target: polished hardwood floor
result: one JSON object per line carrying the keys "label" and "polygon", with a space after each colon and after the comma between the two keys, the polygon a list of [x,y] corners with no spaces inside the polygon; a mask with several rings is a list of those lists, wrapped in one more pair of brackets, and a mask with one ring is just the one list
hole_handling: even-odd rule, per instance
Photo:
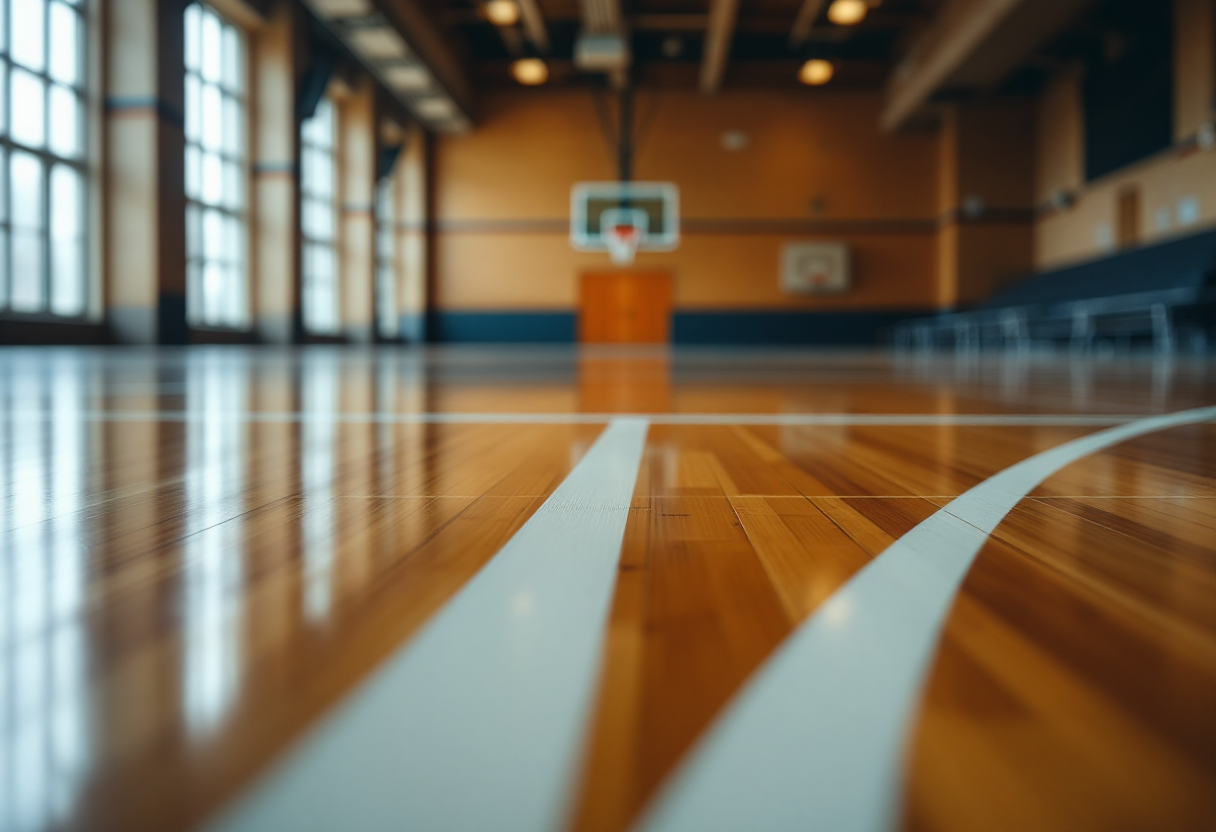
{"label": "polished hardwood floor", "polygon": [[[603,660],[567,811],[569,830],[619,832],[630,829],[743,685],[806,618],[890,545],[965,491],[1038,452],[1139,417],[1216,405],[1216,362],[1193,358],[1025,356],[966,357],[724,350],[396,349],[198,347],[185,350],[4,349],[0,365],[0,831],[170,832],[203,826],[404,644],[505,545],[587,453],[614,413],[651,415],[603,638]],[[950,611],[909,736],[899,821],[906,830],[1216,830],[1216,424],[1201,421],[1149,433],[1092,453],[1048,478],[1008,514],[985,543]]]}

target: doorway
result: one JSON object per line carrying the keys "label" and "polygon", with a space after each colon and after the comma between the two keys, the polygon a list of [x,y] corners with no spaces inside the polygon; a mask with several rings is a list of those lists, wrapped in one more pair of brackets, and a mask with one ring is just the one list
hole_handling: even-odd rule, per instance
{"label": "doorway", "polygon": [[1141,234],[1140,227],[1140,190],[1136,187],[1130,187],[1118,192],[1118,248],[1123,249],[1132,248],[1139,244]]}
{"label": "doorway", "polygon": [[607,271],[582,273],[580,291],[579,340],[584,343],[611,343],[664,344],[669,342],[672,300],[672,276],[665,272]]}

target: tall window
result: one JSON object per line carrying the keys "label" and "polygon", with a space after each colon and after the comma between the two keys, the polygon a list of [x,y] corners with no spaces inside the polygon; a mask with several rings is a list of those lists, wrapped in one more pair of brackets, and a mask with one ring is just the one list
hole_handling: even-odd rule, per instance
{"label": "tall window", "polygon": [[338,334],[340,327],[337,270],[336,176],[335,145],[336,120],[333,105],[327,98],[322,98],[313,116],[304,122],[301,129],[301,221],[303,241],[302,264],[303,300],[303,316],[305,329],[316,334]]}
{"label": "tall window", "polygon": [[243,33],[206,6],[197,3],[187,7],[185,19],[185,130],[186,138],[185,183],[187,202],[187,312],[191,324],[221,327],[247,327],[249,312],[246,255],[246,175],[244,47]]}
{"label": "tall window", "polygon": [[393,174],[389,173],[377,186],[376,223],[376,294],[378,327],[381,337],[392,338],[398,334],[398,321],[396,308],[395,229],[393,200],[395,195]]}
{"label": "tall window", "polygon": [[86,169],[85,162],[85,35],[84,0],[0,0],[0,310],[73,316],[84,314],[87,304],[85,256]]}

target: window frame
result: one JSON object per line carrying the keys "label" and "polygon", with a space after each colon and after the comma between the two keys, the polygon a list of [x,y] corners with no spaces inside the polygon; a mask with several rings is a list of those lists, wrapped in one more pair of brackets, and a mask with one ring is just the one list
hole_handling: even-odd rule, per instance
{"label": "window frame", "polygon": [[[186,62],[183,48],[183,107],[188,110],[190,106],[187,90],[192,77],[197,81],[199,93],[198,108],[201,117],[204,88],[213,87],[219,90],[221,113],[229,100],[234,100],[239,114],[238,157],[226,149],[222,137],[218,150],[206,149],[202,133],[192,137],[186,128],[191,116],[184,112],[183,160],[186,236],[186,324],[195,331],[252,332],[254,321],[252,251],[252,134],[249,104],[251,99],[251,46],[249,33],[235,21],[227,17],[218,9],[202,0],[193,0],[186,7],[182,25],[185,38],[185,16],[194,7],[202,15],[211,14],[220,22],[222,51],[225,30],[234,31],[238,44],[238,67],[239,89],[232,90],[223,79],[223,67],[218,82],[205,80],[202,65],[202,21],[200,17],[199,67],[191,68]],[[206,321],[204,307],[196,312],[191,304],[203,305],[202,288],[197,285],[205,273],[207,263],[214,262],[202,246],[204,214],[215,210],[225,221],[234,221],[240,233],[236,246],[241,312],[239,321]],[[218,156],[221,165],[236,164],[239,200],[235,209],[223,203],[226,195],[222,192],[219,203],[204,202],[201,194],[192,194],[187,185],[190,174],[188,169],[191,149],[198,153],[199,185],[201,190],[205,155]],[[197,219],[197,228],[191,228],[193,214]]]}
{"label": "window frame", "polygon": [[[0,267],[0,318],[39,321],[88,323],[96,319],[98,285],[92,278],[97,227],[94,193],[95,146],[90,128],[97,117],[92,86],[96,40],[91,26],[96,10],[93,0],[44,0],[42,20],[43,69],[37,71],[19,63],[12,56],[12,19],[14,0],[0,0],[0,101],[3,129],[0,133]],[[14,284],[13,255],[13,210],[11,165],[14,152],[32,155],[41,163],[39,240],[42,245],[39,295],[42,301],[39,309],[14,309],[12,303]],[[79,311],[67,314],[54,311],[54,261],[55,245],[51,180],[55,168],[61,166],[74,170],[80,190],[77,208],[78,245],[77,280],[81,300]],[[14,67],[35,77],[43,86],[43,147],[36,148],[14,139],[12,132],[12,83]],[[76,16],[76,81],[71,85],[52,78],[52,8],[61,5]],[[75,100],[77,117],[76,158],[65,157],[51,149],[51,91],[56,87],[67,89]]]}
{"label": "window frame", "polygon": [[[300,300],[301,318],[305,335],[323,338],[341,337],[343,329],[341,286],[340,278],[341,232],[340,191],[340,109],[338,103],[327,93],[321,97],[312,116],[301,121],[299,128],[300,163],[299,196],[301,278],[300,283]],[[310,297],[314,292],[315,275],[310,275],[310,259],[315,249],[327,249],[330,261],[330,281],[332,292],[332,302],[335,312],[333,326],[327,329],[314,328],[310,319]],[[328,157],[329,185],[328,203],[331,222],[329,239],[322,239],[311,235],[307,216],[309,202],[324,203],[326,194],[310,189],[314,184],[307,170],[310,151],[322,153]],[[330,137],[328,146],[323,146],[312,141],[306,129],[308,122],[317,117],[317,112],[322,106],[327,108],[330,120]]]}

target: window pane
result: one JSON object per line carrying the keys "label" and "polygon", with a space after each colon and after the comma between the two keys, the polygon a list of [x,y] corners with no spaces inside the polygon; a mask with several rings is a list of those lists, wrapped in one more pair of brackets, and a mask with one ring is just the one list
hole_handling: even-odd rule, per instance
{"label": "window pane", "polygon": [[201,10],[198,4],[189,4],[186,9],[185,14],[184,37],[184,59],[186,70],[197,71],[199,67],[199,41],[201,36],[200,25]]}
{"label": "window pane", "polygon": [[223,150],[230,155],[242,155],[241,146],[243,129],[240,104],[237,99],[228,96],[223,103],[224,110],[223,119]]}
{"label": "window pane", "polygon": [[204,10],[202,15],[201,60],[201,69],[204,80],[213,83],[219,83],[222,64],[221,25],[217,16],[209,10]]}
{"label": "window pane", "polygon": [[221,244],[219,249],[215,252],[216,258],[225,264],[232,264],[236,262],[235,252],[236,248],[234,229],[229,217],[222,215],[222,220],[220,229],[221,235]]}
{"label": "window pane", "polygon": [[216,259],[223,250],[223,215],[213,210],[208,210],[203,213],[202,229],[203,233],[203,250],[208,259],[204,266],[203,276],[204,320],[208,323],[218,323],[220,319],[219,312],[222,308],[223,282],[222,272]]}
{"label": "window pane", "polygon": [[224,206],[232,210],[239,210],[242,206],[243,198],[240,166],[235,163],[227,163],[224,167]]}
{"label": "window pane", "polygon": [[8,216],[8,208],[9,202],[7,190],[8,172],[8,165],[4,149],[0,147],[0,222],[6,221]]}
{"label": "window pane", "polygon": [[203,303],[202,294],[202,266],[198,261],[190,260],[187,265],[186,277],[187,281],[187,316],[190,323],[195,325],[204,323],[202,316]]}
{"label": "window pane", "polygon": [[222,164],[220,158],[213,154],[203,154],[201,200],[210,205],[219,205],[221,201],[223,183],[222,176]]}
{"label": "window pane", "polygon": [[0,0],[0,52],[7,50],[7,27],[4,23],[8,20],[7,13],[8,0]]}
{"label": "window pane", "polygon": [[185,77],[184,102],[184,130],[187,140],[196,142],[200,141],[201,99],[200,82],[196,76],[190,74]]}
{"label": "window pane", "polygon": [[223,272],[218,262],[208,261],[203,266],[203,319],[206,324],[217,325],[223,322],[222,314],[223,294]]}
{"label": "window pane", "polygon": [[82,222],[84,188],[80,173],[64,165],[58,165],[53,169],[50,184],[51,208],[51,254],[52,312],[63,315],[80,315],[85,309],[84,262],[84,236]]}
{"label": "window pane", "polygon": [[202,142],[204,148],[208,150],[220,150],[223,126],[222,121],[223,116],[220,92],[216,86],[204,85],[202,89],[202,105],[201,120]]}
{"label": "window pane", "polygon": [[43,165],[37,157],[22,151],[11,155],[10,167],[13,203],[12,260],[12,309],[19,311],[40,311],[45,308],[44,285],[45,240],[43,234]]}
{"label": "window pane", "polygon": [[10,305],[9,267],[8,246],[9,238],[7,234],[0,234],[0,309],[7,309]]}
{"label": "window pane", "polygon": [[[8,92],[9,88],[8,79],[8,64],[0,61],[0,135],[7,135],[9,122],[8,115],[9,110],[8,103]],[[0,25],[0,29],[4,28]]]}
{"label": "window pane", "polygon": [[79,13],[60,2],[53,2],[50,9],[50,74],[52,79],[70,85],[78,84],[80,80],[79,53]]}
{"label": "window pane", "polygon": [[187,145],[185,153],[185,191],[188,198],[199,199],[201,195],[201,167],[202,163],[200,150],[192,145]]}
{"label": "window pane", "polygon": [[15,227],[33,231],[40,231],[43,227],[43,183],[42,162],[34,155],[19,151],[12,154],[10,163],[12,195],[12,222]]}
{"label": "window pane", "polygon": [[52,85],[50,93],[50,149],[64,158],[78,158],[80,154],[80,103],[75,92],[65,87]]}
{"label": "window pane", "polygon": [[201,218],[200,211],[196,205],[186,204],[186,228],[188,257],[192,260],[198,259],[201,255],[202,249]]}
{"label": "window pane", "polygon": [[12,57],[16,61],[32,69],[40,71],[45,68],[44,39],[45,0],[13,0],[11,8]]}
{"label": "window pane", "polygon": [[244,85],[242,76],[241,43],[240,35],[234,26],[226,26],[224,33],[224,58],[222,75],[225,88],[235,93],[243,91]]}
{"label": "window pane", "polygon": [[12,105],[11,120],[13,139],[31,147],[40,148],[44,143],[45,117],[45,86],[41,79],[23,70],[14,69],[11,78]]}

